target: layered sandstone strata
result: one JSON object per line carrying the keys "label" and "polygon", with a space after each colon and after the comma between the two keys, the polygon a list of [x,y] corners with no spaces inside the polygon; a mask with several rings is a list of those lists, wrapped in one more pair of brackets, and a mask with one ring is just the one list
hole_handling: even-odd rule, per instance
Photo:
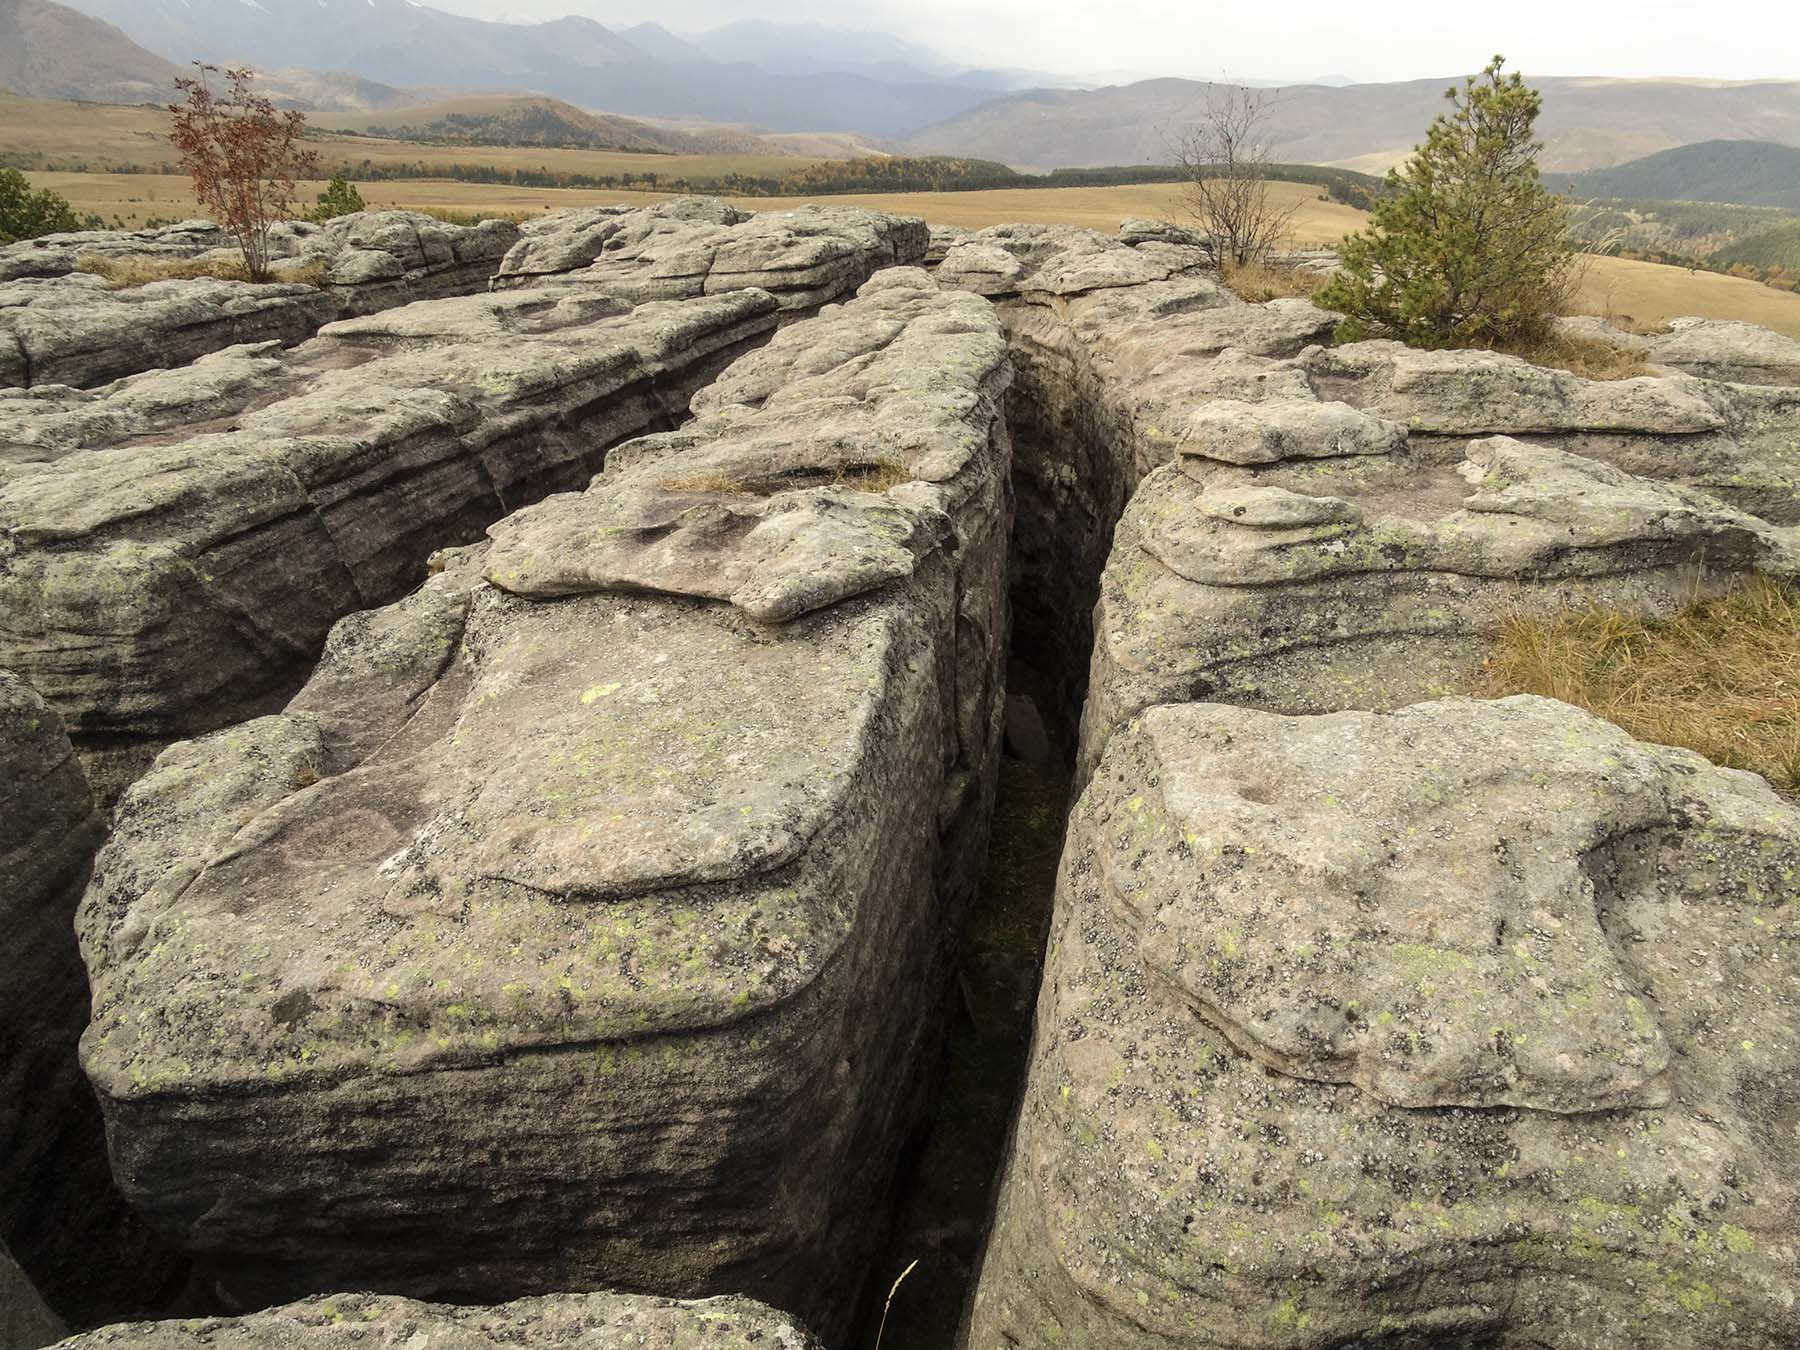
{"label": "layered sandstone strata", "polygon": [[387,211],[348,215],[320,226],[297,222],[278,223],[270,235],[270,284],[202,279],[160,281],[114,290],[103,276],[81,270],[82,264],[147,260],[153,263],[233,263],[238,255],[223,231],[205,221],[139,232],[98,231],[28,240],[0,250],[0,388],[63,384],[86,388],[150,369],[176,367],[233,344],[265,341],[300,342],[327,322],[422,300],[483,290],[520,232],[511,222],[487,221],[475,226],[454,226],[418,213]]}
{"label": "layered sandstone strata", "polygon": [[0,659],[24,675],[62,715],[104,789],[117,789],[145,748],[246,718],[297,687],[333,623],[348,612],[391,600],[419,583],[433,548],[469,541],[509,510],[588,480],[618,441],[679,422],[694,391],[775,329],[777,305],[765,292],[630,307],[609,297],[522,292],[431,301],[333,325],[292,352],[271,345],[231,348],[176,371],[146,373],[94,392],[47,388],[0,397]]}

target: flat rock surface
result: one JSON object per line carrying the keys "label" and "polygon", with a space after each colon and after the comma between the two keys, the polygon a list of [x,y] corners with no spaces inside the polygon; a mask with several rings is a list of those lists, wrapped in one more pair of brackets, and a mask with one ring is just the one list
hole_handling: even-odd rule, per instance
{"label": "flat rock surface", "polygon": [[[478,1290],[488,1297],[604,1283],[682,1295],[745,1289],[843,1330],[945,1007],[947,939],[979,864],[1003,712],[1006,355],[991,307],[904,270],[873,281],[858,300],[792,327],[726,372],[689,428],[629,444],[592,488],[516,513],[403,602],[341,622],[313,679],[283,713],[169,749],[124,798],[83,914],[96,1014],[84,1048],[132,1198],[244,1298],[377,1281],[410,1291]],[[869,539],[904,541],[904,565],[867,567]],[[442,1158],[488,1158],[477,1187]],[[278,1138],[283,1168],[258,1167]]]}
{"label": "flat rock surface", "polygon": [[1800,864],[1800,813],[1754,776],[1716,768],[1689,752],[1642,745],[1601,719],[1546,699],[1429,702],[1393,713],[1284,717],[1215,705],[1157,706],[1117,735],[1076,810],[1063,863],[1027,1096],[973,1315],[971,1345],[1300,1347],[1374,1340],[1598,1348],[1786,1343],[1796,1277],[1792,1079],[1800,1066],[1791,876]]}
{"label": "flat rock surface", "polygon": [[507,255],[494,282],[495,288],[576,285],[636,302],[717,294],[753,286],[774,293],[786,309],[809,309],[849,293],[880,268],[924,261],[930,233],[922,220],[845,207],[809,206],[787,211],[747,213],[716,199],[689,197],[645,207],[600,207],[564,212],[527,223],[523,238]]}
{"label": "flat rock surface", "polygon": [[271,691],[296,687],[336,618],[414,587],[433,548],[468,541],[509,509],[588,480],[614,442],[679,421],[694,390],[775,329],[776,303],[765,292],[746,292],[631,308],[608,298],[525,292],[428,302],[332,326],[292,352],[270,345],[230,349],[177,371],[147,373],[99,390],[35,389],[0,398],[0,657],[28,676],[69,722],[79,744],[111,737],[146,743],[223,724],[262,710]]}
{"label": "flat rock surface", "polygon": [[241,1318],[209,1318],[112,1326],[66,1340],[68,1350],[139,1347],[143,1350],[185,1350],[202,1345],[222,1350],[340,1350],[486,1350],[519,1345],[593,1350],[818,1350],[818,1344],[800,1325],[782,1313],[739,1297],[689,1302],[604,1293],[574,1293],[522,1300],[489,1308],[457,1307],[382,1295],[358,1293],[315,1297]]}

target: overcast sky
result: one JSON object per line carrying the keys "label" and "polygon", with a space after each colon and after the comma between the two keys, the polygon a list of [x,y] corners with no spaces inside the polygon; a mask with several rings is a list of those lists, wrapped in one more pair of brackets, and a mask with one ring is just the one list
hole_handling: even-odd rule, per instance
{"label": "overcast sky", "polygon": [[1800,4],[1793,0],[1733,0],[1711,5],[1665,0],[1412,0],[1354,6],[1341,0],[884,0],[767,0],[760,4],[726,0],[424,0],[445,9],[492,18],[525,19],[579,12],[614,27],[653,19],[680,34],[751,16],[889,31],[969,64],[1019,66],[1066,73],[1109,71],[1283,80],[1339,74],[1366,81],[1448,76],[1478,68],[1496,51],[1529,74],[1800,79]]}

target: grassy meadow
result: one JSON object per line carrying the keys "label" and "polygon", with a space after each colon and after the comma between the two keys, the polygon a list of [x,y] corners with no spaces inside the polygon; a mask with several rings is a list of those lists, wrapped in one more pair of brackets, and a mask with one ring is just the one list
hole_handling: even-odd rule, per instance
{"label": "grassy meadow", "polygon": [[[198,208],[184,176],[143,171],[173,162],[163,135],[167,116],[157,109],[35,100],[0,93],[0,163],[19,164],[35,184],[67,197],[78,211],[133,224],[193,216]],[[1633,260],[1594,258],[1580,297],[1581,311],[1648,325],[1684,315],[1742,319],[1800,338],[1800,294],[1781,292],[1750,280]],[[481,164],[597,176],[643,173],[703,179],[729,173],[787,173],[817,161],[795,156],[739,155],[650,155],[608,151],[426,145],[324,133],[315,142],[326,168],[368,160],[383,165]],[[919,215],[937,224],[977,227],[1013,221],[1073,224],[1111,232],[1127,216],[1183,218],[1181,184],[953,192],[835,195],[816,200]],[[558,189],[464,183],[448,179],[412,178],[358,183],[368,205],[521,216],[598,203],[655,201],[672,194],[584,188]],[[1308,185],[1276,182],[1270,190],[1295,207],[1294,242],[1303,246],[1329,245],[1362,226],[1367,216]],[[732,198],[747,210],[791,209],[806,198]],[[324,184],[302,184],[302,202],[310,202]]]}

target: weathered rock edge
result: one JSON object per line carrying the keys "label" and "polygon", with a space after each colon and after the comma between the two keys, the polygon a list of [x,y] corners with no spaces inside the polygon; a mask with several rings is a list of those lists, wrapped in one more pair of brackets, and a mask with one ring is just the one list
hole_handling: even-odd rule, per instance
{"label": "weathered rock edge", "polygon": [[685,429],[625,446],[593,488],[515,514],[405,601],[340,623],[313,679],[284,713],[168,749],[123,799],[82,913],[95,1006],[83,1061],[103,1101],[118,1179],[137,1204],[242,1299],[360,1284],[491,1297],[599,1284],[680,1294],[748,1291],[840,1336],[883,1228],[893,1173],[936,1047],[959,915],[983,856],[1002,713],[1008,448],[1000,409],[1009,367],[991,306],[898,268],[732,367]]}
{"label": "weathered rock edge", "polygon": [[634,303],[712,295],[752,287],[769,291],[792,317],[849,294],[879,269],[917,264],[926,257],[929,235],[923,220],[848,207],[810,205],[790,210],[750,213],[713,198],[687,197],[644,208],[617,206],[564,211],[526,223],[521,240],[508,252],[492,282],[494,290],[568,286],[609,294]]}
{"label": "weathered rock edge", "polygon": [[1150,708],[1115,737],[1075,813],[1064,859],[1027,1095],[973,1314],[970,1347],[1298,1347],[1366,1341],[1592,1349],[1788,1344],[1796,1279],[1795,1083],[1800,1067],[1794,961],[1800,813],[1754,776],[1716,768],[1692,753],[1640,744],[1606,722],[1548,699],[1520,698],[1292,718],[1210,704]]}
{"label": "weathered rock edge", "polygon": [[201,1345],[222,1350],[334,1350],[354,1344],[360,1350],[424,1350],[496,1350],[521,1344],[587,1350],[821,1350],[818,1342],[789,1317],[744,1298],[721,1298],[687,1302],[605,1293],[576,1293],[521,1300],[492,1307],[449,1306],[378,1294],[354,1293],[314,1297],[240,1318],[208,1318],[111,1326],[62,1341],[63,1350],[109,1350],[118,1346],[141,1350],[190,1350]]}

